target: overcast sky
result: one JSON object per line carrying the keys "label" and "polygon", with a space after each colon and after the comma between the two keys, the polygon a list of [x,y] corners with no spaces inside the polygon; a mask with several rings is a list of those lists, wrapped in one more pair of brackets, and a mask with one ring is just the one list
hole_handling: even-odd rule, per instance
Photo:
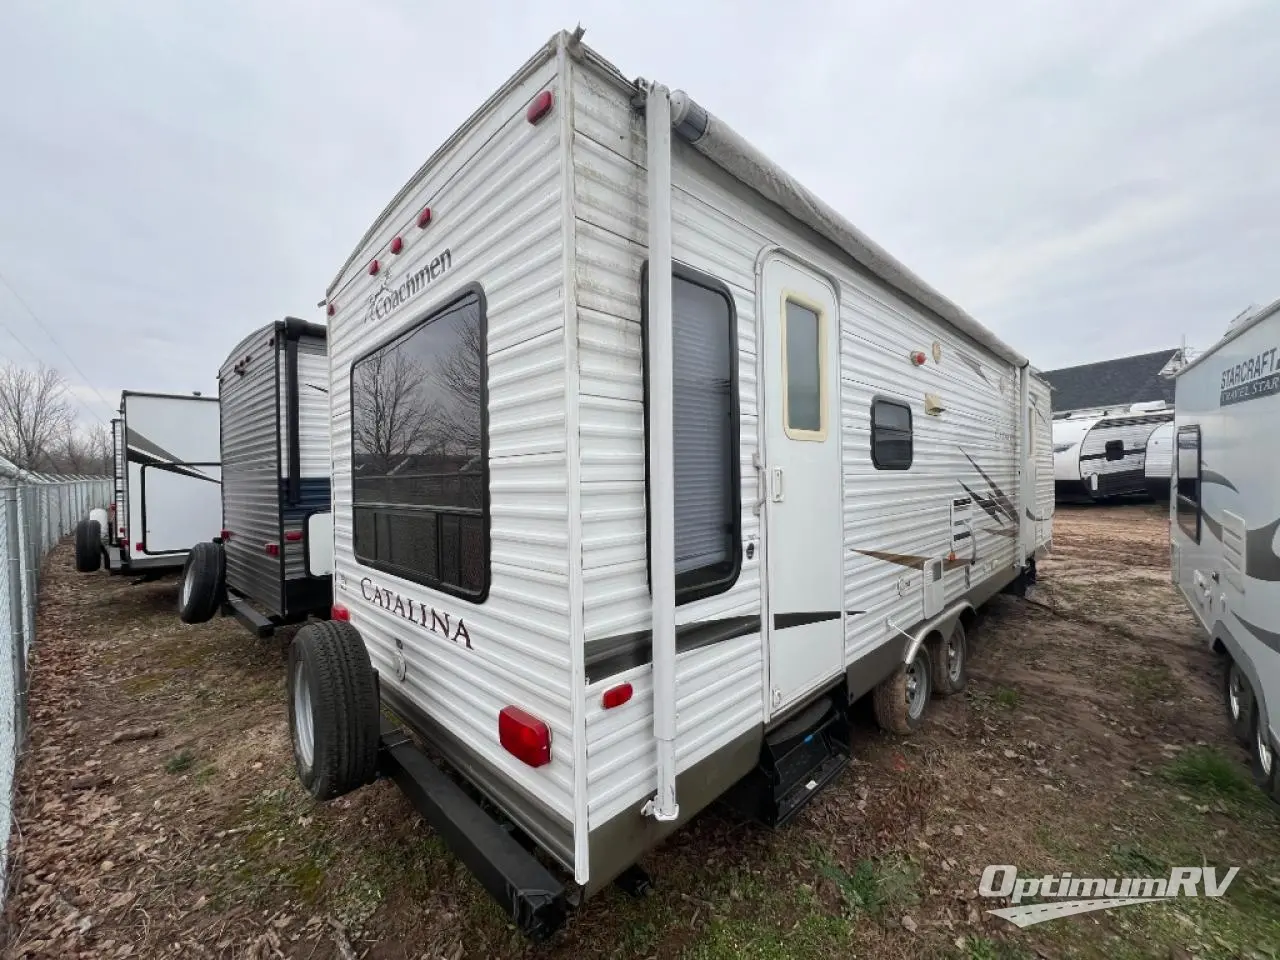
{"label": "overcast sky", "polygon": [[[1270,0],[851,3],[847,1],[616,3],[617,13],[560,0],[473,0],[449,5],[423,0],[222,0],[218,3],[15,0],[0,5],[0,272],[69,352],[73,365],[0,284],[0,323],[76,384],[78,397],[105,419],[121,388],[216,392],[215,371],[233,344],[252,328],[287,313],[322,320],[316,301],[375,215],[428,155],[556,30],[583,22],[588,42],[627,73],[686,89],[883,245],[1045,369],[1188,343],[1207,347],[1243,307],[1280,297],[1280,3]],[[0,328],[0,358],[29,362],[30,355]]]}

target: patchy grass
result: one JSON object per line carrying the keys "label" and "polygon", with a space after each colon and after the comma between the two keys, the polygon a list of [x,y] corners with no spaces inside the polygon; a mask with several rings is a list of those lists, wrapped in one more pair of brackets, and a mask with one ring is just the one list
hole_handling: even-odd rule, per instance
{"label": "patchy grass", "polygon": [[171,775],[175,775],[183,773],[190,769],[194,764],[196,759],[195,755],[191,750],[184,748],[169,759],[165,764],[165,771]]}
{"label": "patchy grass", "polygon": [[1197,746],[1184,751],[1165,767],[1163,775],[1168,781],[1207,799],[1227,799],[1259,806],[1267,805],[1266,799],[1255,786],[1250,775],[1238,761],[1229,758],[1217,748]]}
{"label": "patchy grass", "polygon": [[1012,710],[1018,707],[1021,702],[1021,696],[1018,690],[1010,687],[1000,686],[995,691],[993,697],[996,704],[1008,710]]}
{"label": "patchy grass", "polygon": [[900,857],[890,857],[879,861],[861,860],[850,871],[829,862],[820,863],[819,873],[834,884],[839,893],[848,916],[855,917],[862,912],[875,917],[887,908],[900,908],[919,902],[915,888],[921,872],[917,866]]}

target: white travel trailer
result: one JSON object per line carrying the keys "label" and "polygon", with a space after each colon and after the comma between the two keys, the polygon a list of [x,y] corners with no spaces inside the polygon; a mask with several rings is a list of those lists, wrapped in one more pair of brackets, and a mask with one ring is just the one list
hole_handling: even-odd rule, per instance
{"label": "white travel trailer", "polygon": [[1263,789],[1280,801],[1280,779],[1275,762],[1280,743],[1280,555],[1277,531],[1280,527],[1280,453],[1275,443],[1275,426],[1280,420],[1280,299],[1233,327],[1220,342],[1182,369],[1176,379],[1177,448],[1171,522],[1173,578],[1191,610],[1207,631],[1213,648],[1228,657],[1224,691],[1232,731],[1251,749],[1255,778]]}
{"label": "white travel trailer", "polygon": [[[325,326],[290,317],[255,330],[234,348],[219,371],[222,483],[222,525],[218,537],[195,545],[185,568],[179,596],[180,618],[189,623],[208,621],[220,608],[236,617],[258,636],[269,636],[277,626],[329,614],[331,600],[331,555],[329,376]],[[307,537],[314,537],[320,550],[308,549]]]}
{"label": "white travel trailer", "polygon": [[1173,410],[1149,412],[1135,410],[1126,413],[1064,418],[1053,421],[1053,444],[1056,497],[1058,502],[1089,502],[1150,493],[1146,463],[1148,444],[1157,430],[1173,422]]}
{"label": "white travel trailer", "polygon": [[645,852],[721,795],[769,823],[783,822],[847,763],[846,706],[871,692],[880,722],[903,733],[918,725],[930,694],[963,687],[967,629],[977,608],[999,591],[1027,585],[1053,533],[1049,393],[1022,357],[914,275],[685,94],[627,78],[569,34],[558,35],[505,85],[409,180],[361,240],[328,291],[335,547],[334,620],[301,629],[289,651],[290,722],[300,778],[321,799],[390,774],[528,935],[543,936],[561,922],[566,886],[401,735],[379,732],[378,696],[590,894],[629,870]]}
{"label": "white travel trailer", "polygon": [[1162,424],[1153,431],[1148,440],[1145,455],[1144,470],[1147,493],[1153,500],[1168,501],[1171,493],[1171,484],[1173,453],[1175,441],[1175,424],[1171,421]]}
{"label": "white travel trailer", "polygon": [[[220,466],[217,398],[123,391],[119,419],[113,421],[115,502],[109,510],[111,530],[103,536],[101,516],[80,521],[76,529],[77,567],[82,573],[97,570],[103,561],[112,573],[155,575],[181,568],[192,545],[217,533],[220,516],[219,503]],[[102,545],[97,555],[80,545],[96,542]]]}

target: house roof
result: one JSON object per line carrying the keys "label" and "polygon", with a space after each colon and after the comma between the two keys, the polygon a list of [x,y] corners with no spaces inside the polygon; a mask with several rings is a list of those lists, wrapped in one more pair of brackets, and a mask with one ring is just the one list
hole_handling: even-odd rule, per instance
{"label": "house roof", "polygon": [[1100,362],[1086,364],[1044,372],[1043,377],[1052,387],[1052,408],[1055,413],[1099,407],[1116,406],[1163,400],[1171,404],[1174,399],[1174,382],[1172,377],[1159,375],[1181,352],[1176,348]]}

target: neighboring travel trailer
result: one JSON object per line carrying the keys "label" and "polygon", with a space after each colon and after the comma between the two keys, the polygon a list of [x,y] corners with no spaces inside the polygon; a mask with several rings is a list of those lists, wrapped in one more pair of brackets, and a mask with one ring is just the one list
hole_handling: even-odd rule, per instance
{"label": "neighboring travel trailer", "polygon": [[1144,472],[1148,497],[1158,501],[1168,501],[1170,497],[1173,454],[1175,439],[1175,424],[1171,421],[1160,425],[1151,434],[1147,442],[1144,465]]}
{"label": "neighboring travel trailer", "polygon": [[1191,610],[1207,632],[1213,648],[1228,658],[1223,693],[1233,733],[1250,748],[1255,779],[1273,798],[1280,800],[1280,778],[1275,755],[1280,746],[1280,557],[1276,533],[1280,525],[1280,452],[1275,443],[1275,424],[1280,421],[1280,299],[1231,328],[1227,335],[1179,373],[1176,383],[1176,453],[1171,525],[1173,578]]}
{"label": "neighboring travel trailer", "polygon": [[[999,591],[1025,588],[1052,536],[1050,394],[1024,358],[923,282],[684,93],[627,78],[568,34],[561,34],[517,73],[411,178],[361,240],[329,289],[335,568],[333,620],[304,626],[289,649],[289,721],[300,780],[320,800],[390,775],[525,933],[537,939],[555,929],[576,894],[508,829],[528,836],[589,895],[633,868],[641,856],[719,796],[766,823],[784,823],[848,762],[847,706],[868,693],[883,726],[904,733],[920,724],[930,694],[962,690],[974,611]],[[379,728],[379,700],[500,811],[502,826],[400,731]]]}
{"label": "neighboring travel trailer", "polygon": [[1097,417],[1069,417],[1053,421],[1054,472],[1057,502],[1091,502],[1149,493],[1146,465],[1147,448],[1151,437],[1160,427],[1173,423],[1173,410],[1147,412],[1136,410],[1128,412]]}
{"label": "neighboring travel trailer", "polygon": [[217,533],[220,515],[219,504],[220,465],[217,399],[198,396],[123,391],[119,418],[113,421],[114,504],[79,522],[75,532],[77,570],[93,572],[105,564],[112,573],[155,575],[181,569],[193,544]]}
{"label": "neighboring travel trailer", "polygon": [[[222,525],[218,538],[195,545],[185,568],[179,596],[180,617],[190,623],[207,621],[222,607],[260,636],[270,635],[279,624],[298,622],[314,614],[328,615],[331,602],[330,424],[329,375],[325,326],[289,317],[256,330],[237,345],[219,371],[222,480]],[[308,536],[319,541],[308,551]]]}

